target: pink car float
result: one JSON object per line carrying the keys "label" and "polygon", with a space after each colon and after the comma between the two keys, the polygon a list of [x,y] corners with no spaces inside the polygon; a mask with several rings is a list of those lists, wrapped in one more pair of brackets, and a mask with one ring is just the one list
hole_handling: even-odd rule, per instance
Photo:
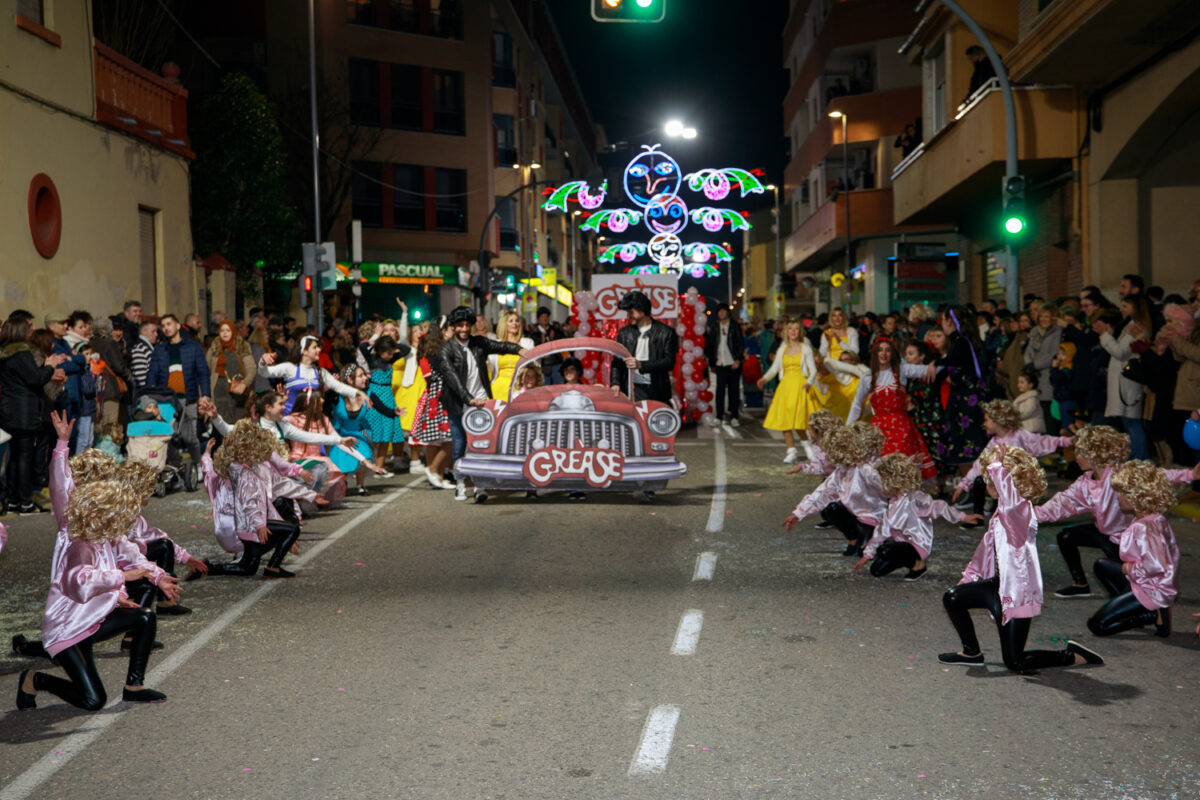
{"label": "pink car float", "polygon": [[[623,394],[615,394],[604,379],[592,384],[543,386],[521,391],[515,376],[508,398],[489,399],[484,406],[471,408],[464,414],[463,424],[467,437],[467,451],[457,464],[458,471],[472,478],[476,486],[489,490],[523,490],[549,488],[571,491],[659,491],[672,479],[685,477],[688,468],[674,457],[674,438],[680,427],[680,416],[668,405],[655,401],[633,402],[633,372]],[[604,338],[574,338],[545,343],[532,349],[518,363],[514,375],[519,376],[525,365],[562,352],[598,351],[610,357],[623,360],[631,355],[622,345]],[[607,379],[611,360],[605,357],[600,374]]]}

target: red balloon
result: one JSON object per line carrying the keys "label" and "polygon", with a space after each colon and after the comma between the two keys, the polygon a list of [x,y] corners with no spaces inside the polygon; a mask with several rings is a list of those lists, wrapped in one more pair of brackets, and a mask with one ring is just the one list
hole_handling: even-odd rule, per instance
{"label": "red balloon", "polygon": [[713,393],[710,391],[705,390],[705,391],[698,392],[697,397],[702,401],[707,402],[711,402],[713,399]]}

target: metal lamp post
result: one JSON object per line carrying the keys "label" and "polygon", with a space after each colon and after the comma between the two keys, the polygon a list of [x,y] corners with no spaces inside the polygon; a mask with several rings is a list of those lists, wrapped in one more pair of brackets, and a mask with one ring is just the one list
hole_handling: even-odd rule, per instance
{"label": "metal lamp post", "polygon": [[[840,119],[842,134],[843,166],[843,191],[845,195],[845,226],[846,276],[848,280],[853,269],[853,259],[850,222],[850,194],[848,143],[847,131],[848,119],[847,115],[841,111],[834,110],[827,113],[830,118]],[[842,305],[845,305],[845,288],[842,292]]]}

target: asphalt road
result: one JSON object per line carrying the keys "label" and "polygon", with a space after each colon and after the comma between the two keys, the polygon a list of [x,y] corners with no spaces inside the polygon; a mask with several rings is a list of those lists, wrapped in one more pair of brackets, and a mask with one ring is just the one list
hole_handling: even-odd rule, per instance
{"label": "asphalt road", "polygon": [[[816,479],[784,475],[781,444],[753,424],[736,431],[686,431],[678,448],[691,473],[648,504],[595,492],[584,505],[561,497],[500,496],[480,507],[402,477],[373,483],[374,495],[308,523],[296,580],[213,578],[184,585],[191,616],[162,618],[148,684],[169,694],[169,703],[144,707],[116,702],[98,714],[83,714],[42,693],[36,712],[14,711],[16,673],[36,663],[0,654],[5,710],[0,713],[0,798],[340,798],[1192,798],[1200,796],[1199,651],[1189,615],[1200,608],[1200,524],[1175,518],[1184,560],[1175,634],[1165,642],[1140,631],[1097,641],[1084,624],[1102,600],[1047,600],[1029,646],[1056,648],[1075,637],[1104,654],[1107,665],[1020,676],[1004,671],[994,630],[982,613],[975,618],[989,662],[985,668],[943,668],[935,654],[958,646],[939,599],[969,559],[979,535],[939,522],[929,573],[915,583],[852,572],[836,532],[814,530],[809,519],[788,535],[779,523]],[[0,616],[2,633],[37,633],[54,533],[48,517],[10,519],[10,545],[0,557]],[[201,493],[153,501],[146,515],[199,555],[219,556]],[[1068,581],[1049,526],[1038,536],[1047,593]],[[111,694],[120,688],[125,664],[114,644],[102,646],[102,673]]]}

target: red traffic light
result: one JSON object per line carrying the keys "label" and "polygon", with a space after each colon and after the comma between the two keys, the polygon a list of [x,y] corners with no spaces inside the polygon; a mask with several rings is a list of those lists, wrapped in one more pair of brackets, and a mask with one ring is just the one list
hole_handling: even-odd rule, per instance
{"label": "red traffic light", "polygon": [[312,291],[313,285],[313,281],[312,276],[305,275],[307,276],[303,276],[303,288],[306,293]]}

